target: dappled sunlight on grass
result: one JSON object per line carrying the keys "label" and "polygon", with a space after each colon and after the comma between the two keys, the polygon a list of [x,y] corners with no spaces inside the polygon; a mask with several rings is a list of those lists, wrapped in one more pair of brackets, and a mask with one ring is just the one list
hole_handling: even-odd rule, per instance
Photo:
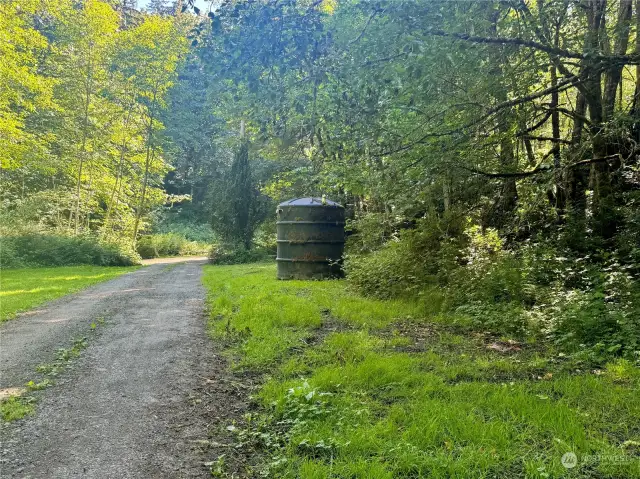
{"label": "dappled sunlight on grass", "polygon": [[99,282],[108,280],[127,272],[137,269],[137,267],[110,267],[88,266],[75,266],[71,267],[47,268],[34,268],[1,270],[0,275],[0,321],[12,318],[19,312],[27,310],[45,302],[86,287]]}
{"label": "dappled sunlight on grass", "polygon": [[36,289],[26,290],[22,290],[4,291],[0,291],[0,297],[5,296],[9,296],[21,294],[31,294],[40,292],[45,291],[49,291],[58,289],[62,289],[60,288],[34,288]]}
{"label": "dappled sunlight on grass", "polygon": [[59,276],[41,278],[46,281],[69,281],[94,279],[98,279],[108,277],[112,277],[112,275],[108,273],[101,274],[89,275],[85,276],[83,275],[63,276]]}

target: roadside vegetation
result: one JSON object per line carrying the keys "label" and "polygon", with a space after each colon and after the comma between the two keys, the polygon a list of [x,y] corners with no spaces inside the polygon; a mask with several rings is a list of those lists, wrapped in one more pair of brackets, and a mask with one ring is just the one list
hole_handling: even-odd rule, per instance
{"label": "roadside vegetation", "polygon": [[[265,459],[261,467],[251,473],[277,477],[325,478],[330,477],[540,477],[640,477],[640,403],[637,399],[640,373],[630,360],[615,357],[598,365],[565,353],[555,343],[508,333],[492,333],[462,312],[441,311],[441,296],[428,294],[413,300],[383,300],[362,297],[345,286],[345,281],[278,281],[272,264],[205,267],[204,283],[209,290],[210,332],[217,341],[223,341],[237,378],[260,377],[263,381],[255,397],[255,407],[238,423],[228,427],[240,451],[258,449]],[[578,455],[578,467],[569,472],[560,461],[567,451]]]}
{"label": "roadside vegetation", "polygon": [[[81,353],[88,345],[88,337],[81,337],[73,340],[70,347],[57,349],[55,359],[50,363],[39,365],[33,373],[35,380],[31,379],[21,388],[12,388],[2,391],[6,397],[0,397],[0,417],[6,422],[18,420],[34,413],[39,397],[35,392],[43,390],[55,384],[55,380],[70,364],[74,360],[79,357]],[[104,319],[100,318],[91,324],[90,332],[94,332],[98,326],[104,324]]]}
{"label": "roadside vegetation", "polygon": [[139,255],[142,259],[177,256],[188,256],[205,255],[209,253],[211,246],[209,243],[190,241],[179,235],[174,233],[146,235],[138,239],[136,247]]}
{"label": "roadside vegetation", "polygon": [[13,318],[17,313],[31,309],[46,302],[103,281],[109,280],[127,272],[134,271],[136,267],[109,267],[85,266],[42,268],[4,269],[0,272],[0,322]]}
{"label": "roadside vegetation", "polygon": [[91,236],[79,237],[44,234],[24,234],[20,235],[0,237],[0,264],[3,269],[12,268],[64,266],[79,265],[116,266],[130,266],[138,262],[138,256],[133,252],[124,250],[115,245],[101,242]]}

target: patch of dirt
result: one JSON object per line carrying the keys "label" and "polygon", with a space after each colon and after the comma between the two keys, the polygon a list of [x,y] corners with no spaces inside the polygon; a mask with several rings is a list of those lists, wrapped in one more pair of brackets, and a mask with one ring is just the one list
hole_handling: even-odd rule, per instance
{"label": "patch of dirt", "polygon": [[333,316],[329,309],[323,309],[321,312],[322,321],[319,327],[313,330],[312,335],[305,340],[305,347],[313,346],[322,343],[328,335],[338,332],[353,330],[353,327]]}
{"label": "patch of dirt", "polygon": [[13,387],[9,388],[4,388],[0,389],[0,400],[3,400],[13,396],[20,396],[26,392],[26,388],[18,387]]}
{"label": "patch of dirt", "polygon": [[140,262],[144,265],[167,264],[172,264],[190,262],[204,262],[208,261],[208,257],[204,256],[183,256],[181,257],[171,257],[157,258],[145,259]]}
{"label": "patch of dirt", "polygon": [[412,353],[418,353],[426,351],[428,347],[428,343],[438,336],[438,332],[436,328],[433,324],[425,322],[420,323],[407,321],[401,321],[393,324],[388,328],[378,334],[387,341],[392,341],[397,338],[404,338],[408,340],[408,344],[398,344],[392,347],[396,351]]}
{"label": "patch of dirt", "polygon": [[513,340],[509,340],[503,341],[497,340],[492,342],[486,346],[487,349],[501,353],[505,353],[518,352],[522,350],[522,345],[518,342]]}
{"label": "patch of dirt", "polygon": [[181,477],[211,477],[211,471],[219,467],[228,477],[243,478],[254,476],[252,471],[261,460],[260,452],[238,447],[235,434],[226,428],[245,422],[245,416],[254,406],[250,398],[261,382],[258,376],[233,372],[229,367],[228,362],[222,355],[223,345],[206,341],[206,347],[190,371],[196,380],[191,389],[185,394],[183,402],[174,404],[170,410],[160,408],[154,413],[169,417],[168,427],[174,437],[179,438],[188,449],[185,453],[192,458],[181,472]]}

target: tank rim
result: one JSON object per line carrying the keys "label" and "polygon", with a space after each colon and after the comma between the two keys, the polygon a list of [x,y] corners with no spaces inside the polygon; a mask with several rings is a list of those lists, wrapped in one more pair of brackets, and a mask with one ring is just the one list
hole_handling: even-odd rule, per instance
{"label": "tank rim", "polygon": [[277,206],[280,207],[292,206],[299,207],[330,207],[345,208],[338,203],[328,199],[324,199],[324,204],[322,198],[314,197],[302,197],[300,198],[295,198],[281,203]]}

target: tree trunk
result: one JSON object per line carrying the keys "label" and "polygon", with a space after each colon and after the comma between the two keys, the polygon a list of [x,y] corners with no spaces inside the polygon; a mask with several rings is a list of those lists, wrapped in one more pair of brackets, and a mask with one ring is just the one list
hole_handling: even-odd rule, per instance
{"label": "tree trunk", "polygon": [[87,78],[85,88],[85,102],[81,146],[79,154],[79,168],[77,180],[76,191],[75,223],[74,234],[78,235],[81,198],[81,182],[86,150],[86,144],[88,133],[88,118],[92,85],[91,56],[91,52],[90,50],[87,66]]}
{"label": "tree trunk", "polygon": [[[627,51],[629,40],[632,11],[632,0],[620,0],[616,30],[617,34],[614,41],[614,55],[624,55]],[[622,77],[623,65],[617,64],[612,66],[608,69],[605,81],[603,106],[604,110],[604,119],[607,120],[612,117],[614,110],[617,89]]]}
{"label": "tree trunk", "polygon": [[[107,230],[111,215],[113,211],[114,201],[119,190],[118,186],[121,181],[122,173],[127,147],[125,138],[120,146],[120,152],[115,181],[110,196],[110,198],[103,226],[103,232]],[[124,125],[127,130],[132,113],[134,104],[132,103],[128,110]]]}
{"label": "tree trunk", "polygon": [[[512,108],[506,108],[501,110],[497,116],[497,130],[500,137],[500,145],[499,160],[501,167],[501,171],[512,172],[517,171],[517,159],[514,153],[514,146],[511,131],[512,122],[514,121]],[[518,197],[516,179],[513,177],[503,179],[499,194],[489,215],[488,223],[498,228],[503,227],[511,214],[515,211]],[[509,61],[501,48],[493,60],[496,66],[493,71],[496,81],[496,91],[493,95],[498,104],[508,100],[507,90],[502,83],[504,76],[503,71],[500,65]],[[497,37],[498,10],[493,10],[490,16],[490,34]]]}
{"label": "tree trunk", "polygon": [[[140,221],[143,211],[146,198],[146,191],[148,183],[148,179],[152,156],[152,144],[153,124],[154,118],[153,111],[150,106],[149,113],[149,124],[147,133],[145,166],[143,184],[139,206],[136,215],[133,234],[134,243],[137,239],[138,230]],[[152,102],[152,105],[155,104],[156,98],[156,92],[154,91]]]}
{"label": "tree trunk", "polygon": [[[593,212],[593,229],[595,234],[606,240],[611,238],[615,235],[618,228],[618,221],[615,206],[615,188],[612,183],[611,168],[610,163],[602,161],[592,164]],[[598,111],[589,103],[590,110],[593,152],[593,158],[599,158],[612,154],[619,153],[621,146],[606,139],[603,132],[604,123],[612,119],[615,106],[617,89],[622,77],[622,65],[613,64],[606,69],[604,91],[602,97],[602,110]],[[632,8],[631,0],[620,0],[616,26],[613,51],[614,55],[624,55],[627,51],[629,39]],[[594,81],[592,87],[595,101],[595,88],[601,89],[600,78],[594,75]],[[601,14],[604,22],[604,7]],[[594,12],[594,17],[599,13]]]}

